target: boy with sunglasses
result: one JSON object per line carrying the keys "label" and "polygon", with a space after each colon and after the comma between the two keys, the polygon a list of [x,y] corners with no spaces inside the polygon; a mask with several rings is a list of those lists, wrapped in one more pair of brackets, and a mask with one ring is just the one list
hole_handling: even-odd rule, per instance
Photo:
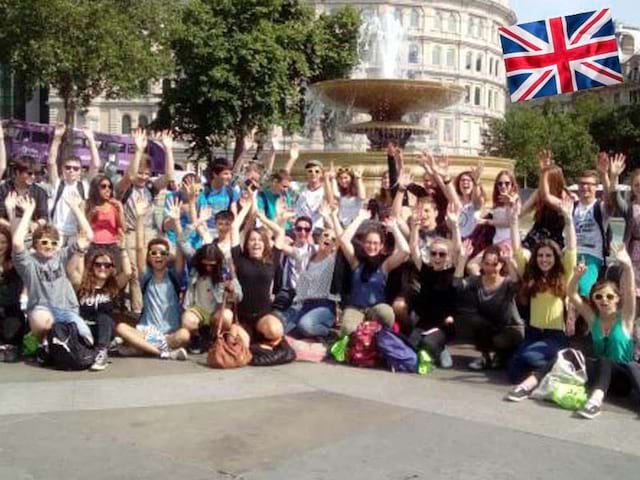
{"label": "boy with sunglasses", "polygon": [[[44,189],[36,185],[36,177],[39,173],[40,167],[34,158],[26,156],[21,156],[14,163],[14,176],[0,185],[0,217],[6,221],[10,220],[8,214],[5,202],[10,193],[14,193],[19,197],[28,197],[34,200],[34,209],[31,215],[31,230],[35,229],[38,225],[44,225],[48,220],[47,199],[47,195]],[[23,215],[23,209],[19,207],[15,210],[16,218],[21,218]]]}
{"label": "boy with sunglasses", "polygon": [[323,164],[317,160],[312,160],[305,163],[305,168],[307,181],[306,185],[299,194],[295,204],[295,211],[296,217],[300,217],[304,216],[311,219],[313,228],[323,228],[322,218],[320,214],[320,209],[325,199],[325,191],[330,191],[331,188],[329,176],[324,174]]}
{"label": "boy with sunglasses", "polygon": [[15,204],[25,212],[17,227],[12,240],[13,244],[12,261],[28,292],[27,316],[31,330],[38,340],[44,339],[54,322],[76,324],[80,336],[86,339],[89,344],[93,344],[93,337],[89,328],[79,314],[79,305],[73,288],[67,274],[67,264],[73,255],[84,255],[93,237],[91,229],[80,206],[81,200],[77,197],[72,197],[66,201],[74,214],[84,235],[79,236],[73,245],[61,248],[61,238],[56,228],[48,224],[38,227],[33,233],[33,254],[25,247],[25,238],[29,229],[29,221],[36,207],[34,200],[27,197],[18,197]]}
{"label": "boy with sunglasses", "polygon": [[47,164],[48,183],[52,196],[50,216],[53,225],[61,235],[62,245],[65,246],[73,243],[78,233],[78,225],[75,217],[65,201],[71,196],[78,195],[85,201],[89,191],[89,182],[98,173],[100,166],[100,160],[96,143],[91,129],[83,128],[83,133],[87,141],[91,154],[91,161],[86,181],[82,179],[82,164],[80,158],[74,155],[65,156],[60,166],[62,177],[60,177],[57,161],[62,139],[66,129],[63,124],[57,124],[54,130],[54,136],[50,146]]}

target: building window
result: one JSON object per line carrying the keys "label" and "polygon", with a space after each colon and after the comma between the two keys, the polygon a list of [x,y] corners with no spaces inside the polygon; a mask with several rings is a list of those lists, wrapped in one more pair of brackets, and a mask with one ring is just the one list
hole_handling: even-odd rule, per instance
{"label": "building window", "polygon": [[447,24],[447,28],[449,32],[457,32],[458,27],[457,23],[457,19],[454,13],[450,13],[448,19]]}
{"label": "building window", "polygon": [[475,35],[479,38],[485,38],[485,24],[483,20],[481,18],[478,23],[477,30],[477,35]]}
{"label": "building window", "polygon": [[481,105],[481,88],[479,87],[475,87],[474,101],[474,105],[479,106]]}
{"label": "building window", "polygon": [[434,14],[434,27],[433,25],[434,30],[441,31],[442,29],[442,18],[440,12],[437,12],[437,10]]}
{"label": "building window", "polygon": [[443,141],[449,143],[453,142],[453,120],[451,119],[445,119],[443,123]]}
{"label": "building window", "polygon": [[467,34],[471,36],[474,36],[476,21],[475,17],[471,16],[470,16],[468,20],[467,27]]}
{"label": "building window", "polygon": [[437,117],[431,117],[429,121],[429,125],[430,133],[431,138],[439,139],[439,121]]}
{"label": "building window", "polygon": [[441,63],[441,47],[439,46],[434,46],[432,52],[432,64],[435,65],[440,65]]}
{"label": "building window", "polygon": [[417,8],[413,8],[411,9],[410,18],[410,26],[413,28],[419,28],[420,24],[420,13],[418,9]]}
{"label": "building window", "polygon": [[162,94],[164,95],[168,94],[171,88],[172,84],[170,79],[165,79],[167,78],[163,79],[161,84],[162,88]]}
{"label": "building window", "polygon": [[478,54],[476,60],[476,70],[477,72],[481,72],[482,70],[482,55],[480,54]]}
{"label": "building window", "polygon": [[465,89],[465,98],[464,100],[465,104],[469,104],[471,101],[471,88],[470,86],[466,86]]}
{"label": "building window", "polygon": [[413,44],[409,47],[408,61],[409,63],[414,64],[418,64],[419,62],[419,49],[417,45]]}
{"label": "building window", "polygon": [[149,124],[148,117],[144,115],[139,115],[138,120],[138,128],[146,128],[148,125]]}
{"label": "building window", "polygon": [[449,48],[448,50],[447,48],[446,59],[446,65],[451,68],[455,67],[455,49],[453,48]]}
{"label": "building window", "polygon": [[399,8],[394,8],[393,7],[392,12],[396,20],[401,24],[402,24],[402,13]]}
{"label": "building window", "polygon": [[488,93],[488,108],[491,109],[493,108],[493,91],[489,90]]}
{"label": "building window", "polygon": [[125,135],[127,135],[131,134],[131,116],[127,114],[126,114],[122,116],[121,123],[121,133]]}
{"label": "building window", "polygon": [[473,56],[471,52],[467,52],[466,56],[465,67],[467,70],[471,70],[472,68],[473,60]]}

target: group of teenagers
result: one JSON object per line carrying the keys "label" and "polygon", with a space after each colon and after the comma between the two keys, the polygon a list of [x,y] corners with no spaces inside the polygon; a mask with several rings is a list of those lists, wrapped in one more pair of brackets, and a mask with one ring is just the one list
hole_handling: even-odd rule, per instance
{"label": "group of teenagers", "polygon": [[[330,347],[373,321],[442,369],[454,366],[449,347],[461,331],[469,332],[479,355],[467,366],[475,370],[504,368],[514,387],[506,396],[515,402],[528,398],[554,364],[558,352],[572,344],[573,336],[585,337],[590,398],[578,414],[591,419],[599,414],[607,391],[625,395],[640,388],[640,370],[635,357],[636,287],[640,273],[640,172],[630,174],[631,197],[625,198],[616,186],[626,167],[624,155],[599,154],[594,169],[579,174],[577,195],[567,189],[562,171],[548,150],[540,153],[540,185],[523,203],[512,171],[499,171],[490,193],[480,183],[482,164],[452,176],[447,159],[422,153],[419,177],[404,162],[402,149],[389,145],[386,170],[376,193],[367,197],[360,169],[325,167],[319,160],[306,161],[304,182],[294,182],[290,173],[300,154],[293,143],[285,167],[274,170],[274,150],[263,151],[259,158],[244,155],[233,164],[222,157],[211,161],[203,178],[190,172],[176,183],[170,131],[155,134],[166,153],[166,172],[152,181],[145,130],[134,131],[135,155],[120,179],[104,174],[91,130],[83,130],[93,157],[86,173],[79,158],[60,154],[65,128],[57,125],[45,169],[31,157],[17,157],[7,169],[3,133],[0,126],[0,281],[0,350],[18,353],[29,336],[38,344],[38,358],[46,362],[52,329],[65,324],[94,352],[90,370],[105,370],[112,355],[146,355],[168,360],[186,360],[190,354],[205,353],[220,331],[230,332],[250,350],[256,365],[280,364],[319,350],[321,359]],[[626,220],[623,242],[610,242],[609,219],[615,216]],[[533,226],[522,236],[520,218],[533,214]],[[604,187],[601,199],[596,195],[599,183]]]}

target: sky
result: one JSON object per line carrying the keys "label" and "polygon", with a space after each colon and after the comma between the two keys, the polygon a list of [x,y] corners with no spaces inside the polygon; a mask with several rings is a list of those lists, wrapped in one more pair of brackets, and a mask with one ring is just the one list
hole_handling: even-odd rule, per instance
{"label": "sky", "polygon": [[509,0],[512,9],[516,12],[518,23],[540,20],[556,16],[564,16],[593,10],[599,8],[610,8],[614,19],[627,25],[640,27],[640,0],[536,0]]}

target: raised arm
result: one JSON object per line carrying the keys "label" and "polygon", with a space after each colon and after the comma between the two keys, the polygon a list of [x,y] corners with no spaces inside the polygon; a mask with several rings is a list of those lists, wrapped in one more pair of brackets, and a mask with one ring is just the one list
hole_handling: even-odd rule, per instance
{"label": "raised arm", "polygon": [[86,239],[87,245],[80,248],[88,248],[89,244],[93,241],[93,231],[86,216],[82,207],[83,201],[78,192],[74,190],[71,194],[66,197],[65,201],[75,216],[79,226],[79,230],[83,232]]}
{"label": "raised arm", "polygon": [[9,226],[13,233],[17,227],[20,220],[16,215],[16,206],[18,197],[16,192],[9,192],[6,197],[5,202],[5,209],[7,214]]}
{"label": "raised arm", "polygon": [[475,209],[478,210],[482,209],[484,207],[485,199],[484,193],[481,182],[481,177],[484,170],[484,162],[481,160],[479,160],[476,166],[472,170],[472,174],[474,181],[474,187],[472,193],[472,201]]}
{"label": "raised arm", "polygon": [[578,285],[581,278],[587,271],[586,265],[580,261],[576,266],[567,288],[567,295],[572,304],[574,305],[579,315],[585,319],[590,328],[595,320],[595,313],[588,303],[584,301],[578,292]]}
{"label": "raised arm", "polygon": [[615,204],[620,211],[622,216],[626,216],[627,212],[629,208],[629,204],[620,191],[619,193],[617,189],[619,182],[619,178],[626,168],[626,156],[618,154],[611,158],[607,156],[607,161],[609,168],[609,176],[610,180],[609,185],[610,198]]}
{"label": "raised arm", "polygon": [[241,207],[242,207],[234,219],[231,226],[231,247],[240,246],[240,231],[243,224],[254,204],[254,200],[253,195],[246,195],[241,198],[239,202]]}
{"label": "raised arm", "polygon": [[553,165],[552,154],[550,150],[543,150],[538,155],[540,174],[540,179],[538,193],[545,203],[558,210],[562,209],[562,199],[551,194],[549,186],[548,175],[550,169]]}
{"label": "raised arm", "polygon": [[173,152],[173,136],[170,130],[164,130],[156,135],[156,139],[162,144],[165,154],[165,173],[155,181],[154,185],[157,190],[160,190],[166,187],[170,182],[174,180],[175,174],[175,164]]}
{"label": "raised arm", "polygon": [[[458,211],[463,207],[453,184],[451,176],[449,174],[449,161],[447,156],[441,156],[436,160],[428,152],[423,152],[423,166],[428,173],[431,173],[439,187],[443,192],[449,203],[453,203]],[[430,172],[428,167],[430,167],[431,172]]]}
{"label": "raised arm", "polygon": [[458,255],[455,272],[454,273],[454,278],[463,279],[465,275],[466,264],[473,252],[473,245],[470,239],[468,239],[463,242],[462,247]]}
{"label": "raised arm", "polygon": [[328,172],[324,172],[323,179],[324,197],[329,203],[333,203],[337,201],[337,189],[336,174],[332,162],[331,168]]}
{"label": "raised arm", "polygon": [[[393,199],[391,210],[391,216],[398,218],[402,218],[402,210],[404,197],[406,193],[408,186],[412,183],[413,179],[413,175],[409,169],[404,169],[406,170],[401,171],[397,181],[397,185],[396,192]],[[408,236],[408,231],[403,233]]]}
{"label": "raised arm", "polygon": [[138,173],[142,157],[143,154],[148,142],[146,131],[143,129],[137,129],[132,132],[132,137],[135,144],[135,152],[133,160],[129,164],[126,174],[120,179],[116,186],[116,191],[122,194],[128,190],[135,180]]}
{"label": "raised arm", "polygon": [[123,232],[119,237],[118,247],[121,258],[121,266],[122,270],[117,274],[116,279],[119,288],[122,289],[128,284],[133,274],[133,270],[130,257],[129,257],[127,248],[126,247],[126,238]]}
{"label": "raised arm", "polygon": [[284,168],[289,174],[299,157],[299,145],[295,142],[291,144],[289,151],[289,157],[287,162]]}
{"label": "raised arm", "polygon": [[508,217],[510,224],[510,229],[512,250],[515,254],[519,254],[521,249],[521,243],[519,225],[519,219],[521,206],[519,197],[516,195],[514,195],[509,209],[509,213]]}
{"label": "raised arm", "polygon": [[565,224],[564,232],[565,244],[565,249],[576,251],[577,249],[577,241],[574,223],[573,222],[573,206],[574,208],[573,200],[569,197],[564,197],[561,203],[562,209],[562,213],[564,218]]}
{"label": "raised arm", "polygon": [[134,198],[134,211],[136,219],[136,264],[138,275],[142,275],[147,270],[146,257],[146,243],[144,221],[148,207],[146,202],[143,197]]}
{"label": "raised arm", "polygon": [[30,220],[35,210],[35,201],[33,198],[26,196],[21,196],[16,199],[16,205],[23,210],[23,215],[18,224],[12,238],[12,247],[15,252],[22,252],[26,250],[25,243],[25,238],[29,230],[31,221]]}
{"label": "raised arm", "polygon": [[382,267],[383,272],[388,273],[403,264],[409,257],[409,246],[394,217],[390,217],[386,219],[385,224],[394,237],[395,241],[395,247],[393,253],[383,262]]}
{"label": "raised arm", "polygon": [[357,268],[359,263],[355,254],[355,250],[352,241],[355,234],[361,225],[365,220],[369,219],[371,215],[369,211],[362,208],[354,220],[344,231],[342,235],[338,237],[339,244],[345,257],[353,269]]}
{"label": "raised arm", "polygon": [[59,178],[57,160],[61,144],[66,128],[64,124],[57,124],[54,128],[54,135],[50,145],[48,154],[47,165],[48,183],[53,186],[58,182]]}
{"label": "raised arm", "polygon": [[622,319],[627,333],[633,336],[634,332],[634,327],[636,312],[636,293],[635,276],[632,262],[623,242],[615,242],[612,246],[612,250],[615,252],[616,258],[622,268],[622,274],[620,282],[620,288],[622,307]]}
{"label": "raised arm", "polygon": [[4,172],[5,174],[7,166],[6,151],[6,147],[5,143],[3,126],[0,120],[0,181],[4,176]]}
{"label": "raised arm", "polygon": [[357,197],[364,202],[366,199],[366,190],[365,185],[363,179],[363,169],[359,167],[355,167],[353,170],[354,175],[356,184]]}
{"label": "raised arm", "polygon": [[409,242],[409,246],[411,258],[414,264],[418,271],[422,269],[422,257],[420,249],[419,228],[419,219],[412,216],[409,222],[410,230]]}
{"label": "raised arm", "polygon": [[285,230],[276,222],[270,220],[265,216],[263,212],[256,210],[257,217],[267,228],[273,232],[274,236],[274,244],[275,248],[281,250],[288,255],[294,252],[293,248],[285,242]]}
{"label": "raised arm", "polygon": [[90,156],[91,158],[87,176],[88,181],[91,181],[98,173],[101,167],[101,163],[97,145],[95,141],[94,135],[92,130],[88,127],[83,127],[82,131],[88,143],[90,151]]}

